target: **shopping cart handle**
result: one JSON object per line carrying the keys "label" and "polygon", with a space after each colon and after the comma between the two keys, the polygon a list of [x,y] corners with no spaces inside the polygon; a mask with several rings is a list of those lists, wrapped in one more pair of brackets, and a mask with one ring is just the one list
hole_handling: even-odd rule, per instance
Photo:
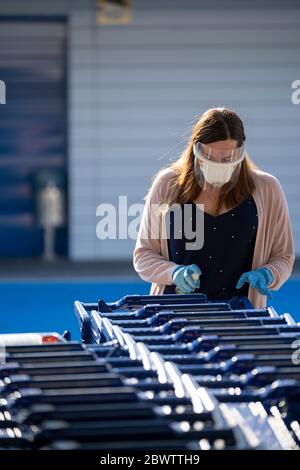
{"label": "shopping cart handle", "polygon": [[90,316],[80,301],[75,301],[74,304],[74,308],[75,314],[79,322],[80,333],[81,335],[81,339],[83,343],[91,343],[92,341],[93,336],[92,329],[91,320]]}
{"label": "shopping cart handle", "polygon": [[267,399],[284,397],[286,398],[291,397],[299,399],[300,391],[300,381],[291,379],[287,379],[285,380],[277,380],[270,385],[264,388],[263,398]]}
{"label": "shopping cart handle", "polygon": [[[137,308],[146,304],[156,303],[161,305],[175,301],[177,303],[182,301],[186,301],[186,303],[195,302],[207,302],[207,296],[202,293],[197,293],[195,294],[175,294],[155,295],[157,296],[149,295],[127,295],[112,303],[106,303],[102,300],[98,300],[101,302],[101,308],[115,309],[121,307],[125,309],[128,308]],[[99,309],[99,311],[104,311]]]}

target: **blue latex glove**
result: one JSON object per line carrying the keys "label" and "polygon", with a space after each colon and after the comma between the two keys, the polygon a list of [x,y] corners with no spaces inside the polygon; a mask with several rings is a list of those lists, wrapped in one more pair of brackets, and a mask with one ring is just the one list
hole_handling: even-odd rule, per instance
{"label": "blue latex glove", "polygon": [[172,276],[173,282],[177,287],[177,293],[187,294],[193,292],[195,289],[200,287],[200,282],[199,278],[202,272],[198,266],[194,264],[186,266],[179,266],[173,271]]}
{"label": "blue latex glove", "polygon": [[273,280],[273,275],[271,271],[267,268],[258,268],[255,270],[243,273],[238,282],[236,286],[237,289],[241,288],[245,282],[249,283],[251,288],[256,288],[260,294],[265,295],[270,299],[272,298],[272,293],[267,287]]}

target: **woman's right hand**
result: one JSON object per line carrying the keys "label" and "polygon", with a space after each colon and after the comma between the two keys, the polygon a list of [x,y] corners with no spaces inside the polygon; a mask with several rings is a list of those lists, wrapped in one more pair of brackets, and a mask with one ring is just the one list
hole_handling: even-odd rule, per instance
{"label": "woman's right hand", "polygon": [[200,276],[202,273],[200,269],[197,265],[194,264],[186,266],[179,266],[173,271],[172,276],[173,282],[177,287],[177,291],[183,294],[187,294],[192,292],[196,289],[200,287]]}

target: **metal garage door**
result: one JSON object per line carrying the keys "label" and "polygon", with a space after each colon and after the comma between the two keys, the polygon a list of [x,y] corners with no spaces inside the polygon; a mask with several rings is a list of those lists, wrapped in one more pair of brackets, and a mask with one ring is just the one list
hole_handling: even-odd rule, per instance
{"label": "metal garage door", "polygon": [[72,187],[71,254],[75,259],[130,259],[134,244],[133,240],[95,240],[95,209],[100,202],[118,203],[118,194],[127,195],[129,203],[141,201],[149,185],[151,176],[161,167],[179,156],[190,134],[193,122],[207,107],[230,106],[240,113],[245,122],[247,134],[247,148],[250,155],[261,168],[279,178],[287,196],[292,217],[297,253],[300,254],[300,226],[299,183],[300,177],[299,146],[300,105],[292,104],[292,81],[300,79],[299,66],[300,36],[300,2],[289,0],[283,3],[278,1],[238,0],[218,1],[143,0],[134,3],[134,20],[127,25],[94,25],[92,30],[87,18],[72,29],[70,68],[72,83],[70,98],[72,103],[71,144]]}

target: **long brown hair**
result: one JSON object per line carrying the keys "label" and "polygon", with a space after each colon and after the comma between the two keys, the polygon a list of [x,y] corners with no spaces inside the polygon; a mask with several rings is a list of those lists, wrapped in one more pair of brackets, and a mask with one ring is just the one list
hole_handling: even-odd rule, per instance
{"label": "long brown hair", "polygon": [[[231,110],[226,108],[211,108],[201,115],[197,122],[193,127],[191,136],[187,146],[180,156],[180,158],[169,166],[175,173],[175,178],[168,196],[168,200],[163,202],[170,206],[175,203],[180,205],[193,202],[200,194],[202,190],[198,183],[194,173],[194,161],[193,144],[198,141],[207,144],[228,139],[237,140],[239,147],[246,141],[243,122],[238,114]],[[250,170],[259,169],[255,163],[246,155],[241,166],[239,177],[235,186],[219,195],[216,210],[216,216],[224,204],[226,208],[234,207],[250,196],[255,188],[255,184]]]}

